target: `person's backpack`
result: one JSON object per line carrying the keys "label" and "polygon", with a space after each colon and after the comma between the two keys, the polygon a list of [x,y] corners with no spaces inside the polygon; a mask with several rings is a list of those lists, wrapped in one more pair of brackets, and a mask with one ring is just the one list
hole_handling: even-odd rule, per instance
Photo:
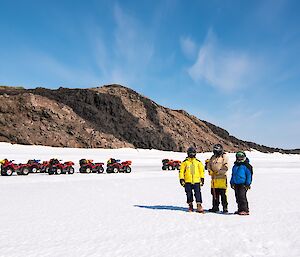
{"label": "person's backpack", "polygon": [[251,177],[253,178],[253,167],[250,163],[248,157],[246,162],[244,162],[244,165],[249,169],[251,173]]}

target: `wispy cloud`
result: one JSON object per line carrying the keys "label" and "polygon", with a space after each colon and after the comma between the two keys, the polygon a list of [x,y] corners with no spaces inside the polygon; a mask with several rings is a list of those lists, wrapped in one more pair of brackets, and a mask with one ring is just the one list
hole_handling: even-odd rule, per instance
{"label": "wispy cloud", "polygon": [[151,33],[148,31],[146,26],[122,9],[120,5],[115,4],[113,12],[114,21],[116,26],[113,30],[113,40],[109,42],[105,39],[101,33],[91,38],[94,43],[94,50],[97,64],[102,77],[103,83],[119,83],[132,86],[140,82],[142,77],[147,71],[148,67],[153,60],[153,56],[155,51],[153,40],[151,37]]}
{"label": "wispy cloud", "polygon": [[142,59],[144,64],[147,64],[151,59],[153,55],[153,45],[147,36],[147,31],[146,27],[139,23],[139,21],[135,19],[124,11],[119,5],[115,5],[114,11],[114,15],[117,26],[115,32],[116,54],[121,56],[127,62],[136,64],[136,62]]}
{"label": "wispy cloud", "polygon": [[88,86],[95,85],[99,79],[94,73],[87,68],[80,70],[82,69],[75,68],[65,64],[52,56],[42,53],[33,52],[30,57],[35,59],[34,64],[37,67],[32,67],[38,71],[48,71],[50,76],[52,76],[61,81],[61,86],[65,83],[72,84],[75,86]]}
{"label": "wispy cloud", "polygon": [[199,50],[196,62],[188,69],[188,73],[194,81],[198,82],[203,80],[212,86],[223,90],[228,91],[247,86],[252,80],[256,65],[254,59],[250,55],[245,52],[225,48],[219,45],[215,34],[210,30],[207,35],[206,40]]}
{"label": "wispy cloud", "polygon": [[[103,29],[97,17],[87,21],[82,31],[82,41],[88,40],[87,47],[83,45],[83,49],[88,57],[81,57],[85,54],[80,53],[76,57],[76,52],[72,53],[72,57],[76,62],[74,63],[64,60],[62,56],[52,54],[36,48],[32,49],[26,47],[20,48],[15,52],[10,54],[8,58],[12,59],[15,55],[15,61],[10,64],[0,63],[0,74],[2,78],[1,83],[8,84],[13,84],[10,79],[4,79],[11,77],[8,73],[18,68],[20,84],[39,85],[48,87],[67,86],[85,87],[96,86],[104,84],[117,83],[133,87],[143,87],[149,79],[149,70],[157,68],[154,64],[162,65],[158,56],[154,59],[155,49],[154,45],[155,38],[154,34],[149,27],[124,9],[119,4],[115,4],[112,9],[112,16],[114,21],[110,29]],[[86,62],[89,55],[92,56],[92,61]],[[27,77],[30,72],[30,81]],[[164,63],[169,60],[163,60]]]}
{"label": "wispy cloud", "polygon": [[[4,74],[0,73],[2,79],[1,83],[12,85],[17,84],[27,87],[34,87],[38,86],[51,87],[67,86],[80,87],[89,87],[98,85],[99,77],[88,67],[74,67],[65,63],[58,58],[38,50],[24,47],[11,54],[10,58],[14,59],[14,62],[6,64],[2,67],[3,63],[0,63],[0,69]],[[10,72],[18,69],[18,79],[11,80]],[[32,75],[28,79],[28,74]]]}
{"label": "wispy cloud", "polygon": [[196,57],[197,56],[197,52],[198,48],[195,42],[189,37],[182,37],[181,36],[180,41],[181,48],[183,52],[186,57],[192,59]]}

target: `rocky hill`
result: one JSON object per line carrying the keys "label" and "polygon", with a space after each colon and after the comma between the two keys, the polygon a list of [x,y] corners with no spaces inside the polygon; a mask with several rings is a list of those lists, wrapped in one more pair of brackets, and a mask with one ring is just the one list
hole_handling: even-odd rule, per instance
{"label": "rocky hill", "polygon": [[22,88],[6,87],[0,87],[0,141],[14,143],[70,147],[99,148],[113,148],[128,147],[178,151],[185,151],[190,145],[194,145],[199,151],[210,151],[214,143],[222,143],[227,151],[235,151],[239,149],[248,150],[252,148],[265,152],[272,152],[277,151],[298,153],[300,150],[290,150],[276,149],[240,140],[232,136],[225,130],[205,121],[199,119],[182,110],[172,110],[164,107],[128,88],[118,85],[108,85],[103,87],[87,89],[76,89],[60,88],[56,90],[41,88],[27,90]]}

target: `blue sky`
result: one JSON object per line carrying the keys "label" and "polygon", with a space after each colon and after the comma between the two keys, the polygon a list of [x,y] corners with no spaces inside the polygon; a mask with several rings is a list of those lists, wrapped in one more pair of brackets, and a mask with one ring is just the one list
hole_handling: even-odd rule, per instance
{"label": "blue sky", "polygon": [[237,137],[262,144],[287,148],[300,148],[300,15],[300,2],[279,0],[227,1],[218,0],[204,1],[78,1],[45,1],[41,0],[13,1],[0,0],[0,85],[21,85],[27,88],[41,86],[49,88],[68,87],[91,87],[114,83],[121,84],[132,88],[161,104],[174,109],[184,109],[200,118],[211,122],[224,128]]}

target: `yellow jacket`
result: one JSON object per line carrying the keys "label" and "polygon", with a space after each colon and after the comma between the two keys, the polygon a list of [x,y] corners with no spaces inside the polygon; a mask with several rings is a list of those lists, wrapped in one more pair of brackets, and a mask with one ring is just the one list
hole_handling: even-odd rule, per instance
{"label": "yellow jacket", "polygon": [[226,174],[228,170],[228,157],[225,152],[223,155],[219,156],[218,157],[214,155],[212,156],[207,164],[207,168],[210,176],[211,176],[211,187],[214,188],[227,189],[227,178]]}
{"label": "yellow jacket", "polygon": [[185,183],[190,183],[194,184],[196,183],[200,183],[201,178],[204,178],[204,167],[202,163],[198,159],[194,158],[187,158],[186,160],[182,162],[181,167],[180,165],[179,179],[184,179]]}

